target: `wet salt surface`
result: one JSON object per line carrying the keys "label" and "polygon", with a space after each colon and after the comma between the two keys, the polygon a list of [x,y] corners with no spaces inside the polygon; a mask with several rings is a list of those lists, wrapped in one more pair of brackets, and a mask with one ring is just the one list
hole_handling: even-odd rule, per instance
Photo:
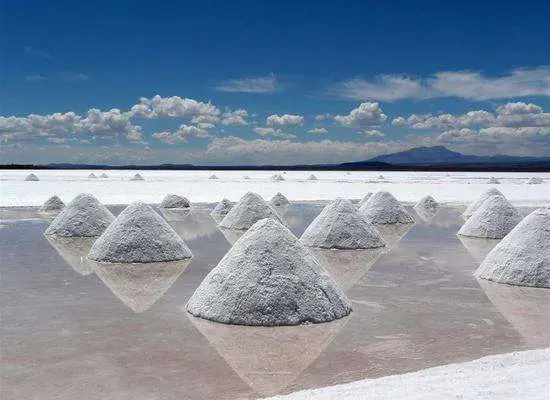
{"label": "wet salt surface", "polygon": [[[185,313],[185,304],[197,286],[231,246],[209,217],[210,206],[194,204],[191,214],[170,216],[169,222],[186,241],[195,256],[189,265],[167,263],[163,268],[93,272],[94,265],[78,265],[78,255],[85,252],[88,245],[67,242],[50,244],[42,234],[49,222],[33,208],[0,209],[2,224],[0,230],[2,289],[0,296],[3,346],[2,399],[245,399],[413,371],[446,363],[473,360],[482,356],[550,345],[550,290],[522,288],[476,281],[472,276],[481,256],[493,246],[484,239],[464,246],[455,234],[463,222],[460,209],[443,208],[427,222],[408,210],[420,222],[397,230],[386,229],[382,232],[391,245],[388,252],[350,251],[325,251],[320,257],[333,274],[352,302],[354,310],[350,316],[330,323],[297,327],[267,328],[228,326],[195,318]],[[297,204],[284,209],[283,219],[298,236],[321,210],[323,205]],[[124,207],[109,207],[115,215]],[[519,209],[522,216],[531,210]]]}

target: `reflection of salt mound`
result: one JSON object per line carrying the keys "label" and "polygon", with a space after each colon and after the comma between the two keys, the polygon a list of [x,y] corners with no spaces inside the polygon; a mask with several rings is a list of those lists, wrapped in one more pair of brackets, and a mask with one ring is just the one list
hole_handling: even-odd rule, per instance
{"label": "reflection of salt mound", "polygon": [[431,220],[435,215],[439,209],[439,205],[437,201],[431,196],[427,195],[420,200],[414,207],[415,212],[424,220],[427,221]]}
{"label": "reflection of salt mound", "polygon": [[228,242],[232,245],[247,231],[243,230],[238,230],[232,229],[220,228],[220,230],[223,235]]}
{"label": "reflection of salt mound", "polygon": [[221,227],[232,229],[248,229],[257,221],[264,218],[274,218],[280,220],[276,212],[262,197],[255,193],[247,192],[240,200],[227,214],[220,223]]}
{"label": "reflection of salt mound", "polygon": [[139,264],[105,264],[92,262],[93,267],[96,274],[112,292],[117,297],[126,305],[136,313],[139,313],[149,309],[152,305],[164,295],[189,264],[191,260],[166,262]]}
{"label": "reflection of salt mound", "polygon": [[39,181],[39,178],[33,173],[32,173],[26,176],[25,181]]}
{"label": "reflection of salt mound", "polygon": [[530,345],[540,347],[546,347],[550,345],[550,315],[548,311],[548,304],[550,304],[550,291],[544,289],[513,286],[500,284],[483,280],[477,281],[486,295],[496,308],[526,341]]}
{"label": "reflection of salt mound", "polygon": [[101,235],[114,219],[113,214],[91,194],[81,193],[74,198],[55,218],[45,232],[46,235],[54,235],[74,237],[89,237]]}
{"label": "reflection of salt mound", "polygon": [[525,183],[530,184],[541,184],[543,183],[543,179],[538,177],[532,177]]}
{"label": "reflection of salt mound", "polygon": [[176,232],[186,240],[194,240],[200,237],[206,236],[209,237],[218,232],[217,224],[207,212],[200,212],[197,210],[186,212],[185,209],[163,209],[162,214]]}
{"label": "reflection of salt mound", "polygon": [[77,272],[82,275],[90,275],[93,271],[93,266],[90,261],[86,257],[96,238],[80,237],[46,236],[47,240],[67,263]]}
{"label": "reflection of salt mound", "polygon": [[359,211],[361,212],[370,223],[377,224],[405,224],[414,223],[413,219],[405,209],[393,195],[386,191],[379,191],[370,197],[368,201],[360,207]]}
{"label": "reflection of salt mound", "polygon": [[492,188],[483,193],[479,198],[466,209],[464,213],[464,217],[470,217],[483,203],[487,199],[492,196],[497,195],[503,196],[503,195],[498,189]]}
{"label": "reflection of salt mound", "polygon": [[325,322],[344,317],[352,311],[348,300],[327,272],[289,230],[275,219],[263,219],[254,224],[233,246],[213,270],[206,276],[189,301],[187,309],[191,314],[217,322],[242,325],[275,326]]}
{"label": "reflection of salt mound", "polygon": [[212,217],[218,220],[221,220],[232,208],[234,204],[234,203],[225,198],[218,203],[211,213]]}
{"label": "reflection of salt mound", "polygon": [[51,197],[45,202],[44,202],[40,210],[40,211],[45,212],[53,212],[61,210],[65,207],[65,206],[64,202],[57,196],[55,195]]}
{"label": "reflection of salt mound", "polygon": [[214,174],[212,174],[209,178],[209,179],[213,180],[220,179]]}
{"label": "reflection of salt mound", "polygon": [[307,228],[299,240],[307,246],[314,247],[338,249],[366,249],[384,247],[385,243],[378,232],[357,210],[349,200],[343,199],[337,199],[326,206]]}
{"label": "reflection of salt mound", "polygon": [[502,196],[496,195],[488,198],[474,213],[461,228],[458,233],[460,235],[483,238],[500,239],[506,235],[520,222],[521,218],[516,209]]}
{"label": "reflection of salt mound", "polygon": [[490,252],[475,273],[476,277],[501,283],[514,285],[550,288],[550,209],[538,209],[527,216]]}
{"label": "reflection of salt mound", "polygon": [[102,173],[100,176],[100,178],[108,178],[108,175],[106,173]]}
{"label": "reflection of salt mound", "polygon": [[134,181],[142,181],[145,179],[138,173],[136,174],[129,180]]}
{"label": "reflection of salt mound", "polygon": [[376,225],[376,229],[381,235],[386,245],[385,251],[387,252],[400,242],[403,237],[411,230],[414,224],[379,224],[381,225]]}
{"label": "reflection of salt mound", "polygon": [[313,324],[298,326],[272,327],[256,327],[223,325],[188,315],[189,319],[211,345],[246,384],[261,396],[275,395],[291,384],[306,368],[314,362],[333,340],[347,323],[347,319],[342,319],[322,324]]}
{"label": "reflection of salt mound", "polygon": [[181,237],[172,229],[168,223],[149,206],[142,202],[134,202],[124,209],[113,222],[97,240],[87,256],[92,260],[101,262],[124,263],[142,263],[172,261],[192,258],[191,252]]}
{"label": "reflection of salt mound", "polygon": [[279,174],[276,174],[271,177],[272,182],[273,181],[284,181],[284,177],[283,176]]}
{"label": "reflection of salt mound", "polygon": [[491,177],[487,182],[487,184],[500,184],[500,181],[494,177]]}
{"label": "reflection of salt mound", "polygon": [[458,235],[459,240],[476,262],[480,263],[484,260],[487,255],[499,242],[499,240],[495,239],[480,238],[474,237],[470,237]]}
{"label": "reflection of salt mound", "polygon": [[190,207],[190,203],[188,199],[184,197],[178,195],[172,194],[167,194],[163,199],[160,205],[163,208],[188,208]]}
{"label": "reflection of salt mound", "polygon": [[289,206],[290,202],[282,193],[278,192],[271,198],[270,203],[272,206],[279,207],[284,207]]}
{"label": "reflection of salt mound", "polygon": [[369,200],[373,193],[372,192],[368,192],[360,201],[358,206],[359,208]]}
{"label": "reflection of salt mound", "polygon": [[311,180],[317,180],[317,178],[314,174],[310,174],[308,178],[306,179]]}
{"label": "reflection of salt mound", "polygon": [[90,173],[88,176],[88,178],[92,179],[96,179],[97,177],[94,173]]}

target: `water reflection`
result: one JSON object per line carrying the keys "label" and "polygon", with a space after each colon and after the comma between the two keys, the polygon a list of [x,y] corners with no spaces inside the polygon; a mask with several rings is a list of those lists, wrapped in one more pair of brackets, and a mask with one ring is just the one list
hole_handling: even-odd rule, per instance
{"label": "water reflection", "polygon": [[500,241],[500,239],[490,239],[482,238],[468,237],[460,235],[457,235],[457,237],[468,252],[472,256],[476,262],[480,263],[484,260],[487,255]]}
{"label": "water reflection", "polygon": [[216,222],[209,213],[208,210],[169,210],[163,209],[162,214],[175,231],[184,239],[190,241],[195,240],[201,237],[211,237],[218,231]]}
{"label": "water reflection", "polygon": [[230,229],[220,227],[219,229],[222,233],[226,240],[232,245],[246,232],[246,230],[242,230]]}
{"label": "water reflection", "polygon": [[90,262],[93,266],[95,273],[111,291],[118,298],[126,305],[136,313],[140,313],[149,309],[155,302],[161,298],[188,266],[191,260],[182,260],[183,261],[135,264],[123,264]]}
{"label": "water reflection", "polygon": [[438,212],[439,211],[439,207],[435,208],[415,207],[413,207],[414,210],[417,216],[419,217],[420,221],[426,222],[430,222],[435,216]]}
{"label": "water reflection", "polygon": [[348,317],[326,323],[295,326],[273,327],[256,327],[221,324],[195,317],[186,312],[189,319],[220,355],[237,374],[245,382],[256,392],[264,397],[278,393],[293,382],[323,351],[333,340],[347,323]]}
{"label": "water reflection", "polygon": [[44,235],[47,240],[65,261],[77,272],[82,275],[90,275],[93,271],[93,266],[87,258],[87,254],[97,238],[98,237],[67,237]]}
{"label": "water reflection", "polygon": [[388,251],[390,250],[401,241],[401,240],[412,228],[415,224],[388,224],[384,225],[375,225],[375,227],[382,236],[386,244],[385,250]]}

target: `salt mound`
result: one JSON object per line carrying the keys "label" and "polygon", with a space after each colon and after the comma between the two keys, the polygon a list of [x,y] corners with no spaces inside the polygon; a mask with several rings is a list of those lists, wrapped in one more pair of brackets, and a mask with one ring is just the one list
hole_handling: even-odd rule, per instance
{"label": "salt mound", "polygon": [[33,173],[32,173],[26,176],[25,181],[39,181],[39,178]]}
{"label": "salt mound", "polygon": [[129,180],[134,181],[142,181],[145,179],[138,173],[136,174]]}
{"label": "salt mound", "polygon": [[357,210],[349,200],[343,199],[336,199],[335,201],[326,206],[307,228],[299,240],[307,246],[314,247],[342,249],[366,249],[384,247],[386,244],[378,232]]}
{"label": "salt mound", "polygon": [[108,175],[106,173],[102,173],[100,176],[100,178],[108,178]]}
{"label": "salt mound", "polygon": [[234,203],[225,198],[218,203],[211,213],[211,214],[214,218],[219,219],[223,218],[232,209],[234,205]]}
{"label": "salt mound", "polygon": [[463,215],[465,217],[469,217],[482,205],[485,200],[494,195],[499,195],[504,197],[504,196],[499,190],[495,188],[491,188],[485,192],[473,203],[466,209]]}
{"label": "salt mound", "polygon": [[466,222],[458,232],[459,235],[482,238],[501,239],[506,235],[521,221],[521,217],[515,208],[502,196],[495,195],[488,198]]}
{"label": "salt mound", "polygon": [[248,180],[251,178],[248,176],[244,176],[243,179]]}
{"label": "salt mound", "polygon": [[272,206],[279,207],[284,207],[289,206],[290,202],[282,193],[278,192],[271,198],[270,203]]}
{"label": "salt mound", "polygon": [[221,227],[232,229],[248,229],[255,223],[261,219],[268,218],[273,218],[279,220],[279,218],[276,212],[262,197],[255,193],[249,192],[240,199],[240,200],[227,214],[220,223]]}
{"label": "salt mound", "polygon": [[394,196],[390,193],[386,191],[379,191],[370,197],[368,201],[361,206],[359,210],[367,220],[369,222],[375,224],[397,224],[395,223],[405,224],[414,223],[413,219],[410,215]]}
{"label": "salt mound", "polygon": [[500,184],[500,181],[494,177],[491,177],[487,182],[487,184]]}
{"label": "salt mound", "polygon": [[94,173],[90,173],[88,176],[88,178],[92,179],[96,179],[97,177]]}
{"label": "salt mound", "polygon": [[475,273],[475,277],[506,284],[550,288],[550,209],[538,209],[527,216],[490,252]]}
{"label": "salt mound", "polygon": [[218,264],[206,277],[197,289],[187,304],[187,310],[193,315],[218,322],[241,325],[266,326],[292,325],[327,322],[344,317],[351,312],[350,303],[327,272],[289,230],[274,219],[267,218],[257,222],[238,240]]}
{"label": "salt mound", "polygon": [[44,202],[40,210],[40,211],[45,212],[50,212],[62,210],[65,206],[64,202],[57,196],[55,195],[51,197],[45,202]]}
{"label": "salt mound", "polygon": [[220,179],[214,174],[210,176],[209,179],[213,180]]}
{"label": "salt mound", "polygon": [[271,177],[272,182],[273,181],[283,181],[285,180],[283,176],[279,174],[276,174]]}
{"label": "salt mound", "polygon": [[359,208],[369,200],[373,193],[372,192],[368,192],[360,201],[358,206]]}
{"label": "salt mound", "polygon": [[89,259],[100,262],[125,263],[144,263],[180,260],[192,257],[192,253],[183,240],[162,217],[157,214],[151,207],[144,203],[138,201],[125,208],[114,221],[97,240],[88,255]]}
{"label": "salt mound", "polygon": [[167,194],[162,201],[160,206],[163,208],[188,208],[190,207],[190,203],[188,199],[184,197],[178,195],[172,194]]}
{"label": "salt mound", "polygon": [[429,221],[434,217],[437,212],[439,208],[439,204],[432,196],[428,195],[420,200],[414,207],[415,212],[419,215],[419,217],[425,221]]}
{"label": "salt mound", "polygon": [[74,198],[56,217],[51,223],[45,232],[46,235],[54,235],[74,237],[87,237],[98,236],[102,234],[115,218],[112,213],[91,194],[81,193]]}
{"label": "salt mound", "polygon": [[543,183],[543,179],[538,177],[532,177],[525,183],[530,184],[541,184]]}
{"label": "salt mound", "polygon": [[386,178],[382,175],[380,175],[379,174],[378,179],[382,180]]}
{"label": "salt mound", "polygon": [[310,174],[308,178],[308,180],[317,180],[317,178],[314,174]]}

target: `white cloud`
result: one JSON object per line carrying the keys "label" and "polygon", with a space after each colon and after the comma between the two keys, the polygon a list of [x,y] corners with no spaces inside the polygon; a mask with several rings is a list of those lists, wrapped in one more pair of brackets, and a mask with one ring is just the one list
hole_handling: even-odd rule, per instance
{"label": "white cloud", "polygon": [[246,119],[248,116],[248,112],[244,109],[238,109],[233,111],[226,109],[227,110],[223,113],[221,123],[224,125],[249,125]]}
{"label": "white cloud", "polygon": [[205,117],[219,117],[220,111],[217,107],[210,103],[206,103],[187,98],[182,98],[178,96],[167,97],[163,97],[156,95],[151,99],[144,97],[140,98],[140,103],[133,106],[130,112],[131,116],[138,116],[146,118],[153,118],[168,117],[173,118],[196,117],[202,116]]}
{"label": "white cloud", "polygon": [[274,114],[266,117],[266,125],[271,126],[297,125],[303,125],[304,121],[304,117],[299,115],[288,114],[280,115]]}
{"label": "white cloud", "polygon": [[328,131],[326,128],[322,127],[318,128],[315,128],[308,130],[308,133],[312,134],[316,134],[321,135],[328,133]]}
{"label": "white cloud", "polygon": [[319,121],[317,122],[328,120],[330,120],[334,117],[329,113],[325,113],[323,114],[319,114],[315,116],[315,121]]}
{"label": "white cloud", "polygon": [[274,74],[270,74],[266,76],[244,77],[246,78],[230,79],[219,83],[215,88],[216,91],[228,92],[247,93],[261,94],[266,93],[272,93],[281,90],[281,88]]}
{"label": "white cloud", "polygon": [[174,132],[165,131],[161,132],[155,133],[151,136],[158,140],[167,144],[186,143],[189,136],[193,136],[202,138],[206,138],[211,137],[207,130],[197,126],[183,124]]}
{"label": "white cloud", "polygon": [[41,81],[48,80],[48,78],[40,74],[36,74],[32,75],[27,75],[25,76],[25,80],[29,82],[37,82]]}
{"label": "white cloud", "polygon": [[358,79],[353,79],[341,82],[334,85],[329,89],[329,93],[345,99],[358,100],[368,100],[391,101],[399,100],[407,98],[424,98],[428,97],[427,91],[419,81],[403,75],[377,75],[373,81]]}
{"label": "white cloud", "polygon": [[391,123],[392,125],[397,126],[402,126],[406,125],[407,120],[403,117],[399,116],[399,117],[394,118]]}
{"label": "white cloud", "polygon": [[270,127],[254,127],[253,130],[256,133],[261,136],[269,136],[282,138],[289,139],[296,138],[296,135],[290,133],[286,133],[281,130],[282,129],[277,129]]}
{"label": "white cloud", "polygon": [[375,129],[370,129],[372,130],[363,130],[358,132],[358,134],[359,134],[366,137],[385,137],[385,134],[380,131]]}
{"label": "white cloud", "polygon": [[358,107],[354,109],[347,115],[335,115],[334,120],[343,126],[352,127],[359,126],[357,127],[374,126],[379,125],[387,120],[387,116],[382,111],[382,110],[378,102],[368,102],[364,103],[361,103]]}

